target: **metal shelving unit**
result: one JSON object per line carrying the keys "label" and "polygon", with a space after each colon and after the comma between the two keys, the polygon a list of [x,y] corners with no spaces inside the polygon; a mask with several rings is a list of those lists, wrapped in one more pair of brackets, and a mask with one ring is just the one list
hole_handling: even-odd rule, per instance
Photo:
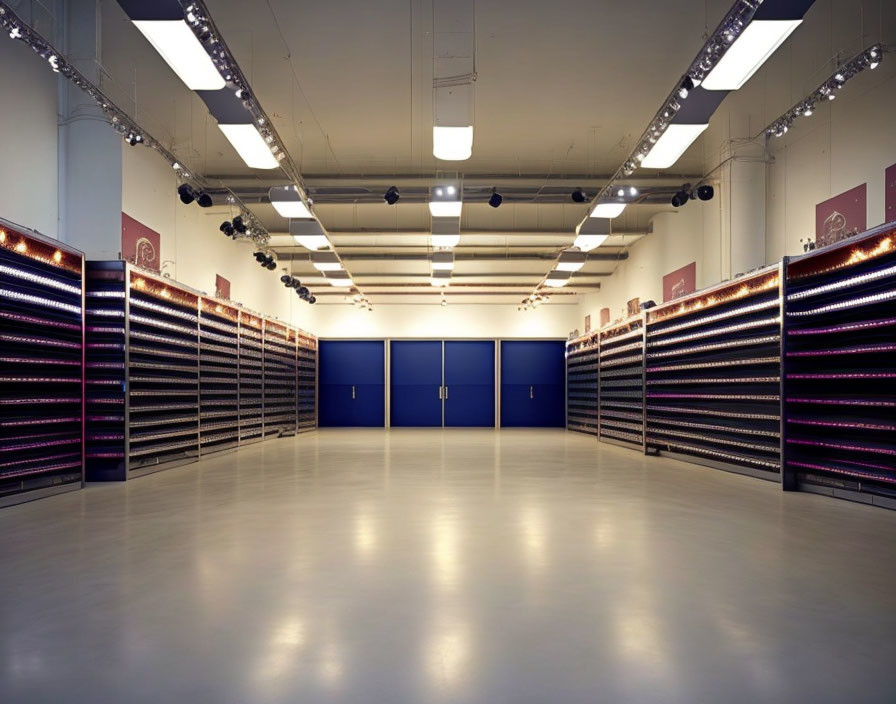
{"label": "metal shelving unit", "polygon": [[244,311],[240,311],[239,320],[239,444],[263,440],[263,319]]}
{"label": "metal shelving unit", "polygon": [[643,313],[618,323],[612,324],[599,331],[598,404],[598,440],[645,450],[644,347],[644,320]]}
{"label": "metal shelving unit", "polygon": [[317,372],[318,342],[316,337],[303,331],[297,330],[297,428],[300,433],[316,429],[317,425]]}
{"label": "metal shelving unit", "polygon": [[674,454],[680,459],[778,481],[780,468],[780,328],[781,324],[780,265],[764,269],[647,311],[645,387],[648,448]]}
{"label": "metal shelving unit", "polygon": [[290,336],[290,328],[281,323],[265,319],[263,327],[263,429],[264,437],[294,435],[296,431],[296,408],[297,404],[296,381],[296,351],[294,334]]}
{"label": "metal shelving unit", "polygon": [[795,488],[896,508],[896,307],[896,224],[890,223],[853,238],[787,261],[784,387],[785,440],[784,445],[785,483]]}
{"label": "metal shelving unit", "polygon": [[201,297],[199,315],[200,409],[200,455],[236,448],[239,441],[239,309],[213,298]]}
{"label": "metal shelving unit", "polygon": [[83,482],[84,378],[84,263],[82,254],[42,235],[0,220],[0,414],[0,506],[11,505],[54,494],[81,488]]}
{"label": "metal shelving unit", "polygon": [[566,348],[567,385],[567,429],[597,436],[598,428],[598,368],[599,338],[596,332],[568,341]]}

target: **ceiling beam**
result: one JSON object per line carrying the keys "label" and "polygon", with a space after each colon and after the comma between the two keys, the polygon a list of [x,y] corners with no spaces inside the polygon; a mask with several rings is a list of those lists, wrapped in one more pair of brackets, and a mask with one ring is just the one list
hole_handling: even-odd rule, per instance
{"label": "ceiling beam", "polygon": [[[495,262],[504,261],[548,261],[556,259],[556,252],[541,254],[537,253],[508,255],[455,252],[455,261]],[[345,252],[340,255],[342,260],[348,262],[359,261],[386,261],[395,262],[428,261],[432,258],[430,253],[403,253],[399,254],[385,253],[361,253]],[[585,261],[621,261],[628,258],[628,252],[623,251],[616,253],[588,253]],[[278,247],[278,261],[311,261],[311,253],[305,252],[280,252]],[[346,246],[343,250],[353,249]]]}

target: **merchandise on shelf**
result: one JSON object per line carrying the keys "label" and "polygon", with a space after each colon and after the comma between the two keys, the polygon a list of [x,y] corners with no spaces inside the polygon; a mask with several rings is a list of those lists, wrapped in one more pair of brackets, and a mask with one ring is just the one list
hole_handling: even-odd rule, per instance
{"label": "merchandise on shelf", "polygon": [[0,220],[0,389],[0,506],[13,504],[56,493],[81,488],[83,479],[84,338],[83,255],[48,238]]}
{"label": "merchandise on shelf", "polygon": [[645,388],[648,448],[684,455],[695,461],[776,480],[780,469],[780,329],[781,325],[780,266],[761,270],[647,311]]}
{"label": "merchandise on shelf", "polygon": [[239,443],[263,440],[263,321],[260,317],[241,311],[239,333],[239,396],[240,400],[239,417]]}
{"label": "merchandise on shelf", "polygon": [[567,429],[597,435],[598,407],[598,339],[597,332],[569,341],[566,348],[567,382]]}
{"label": "merchandise on shelf", "polygon": [[267,319],[263,327],[263,343],[264,347],[263,362],[264,369],[263,388],[263,428],[265,436],[294,434],[296,430],[296,354],[295,337],[287,326]]}
{"label": "merchandise on shelf", "polygon": [[787,261],[784,385],[785,436],[784,449],[785,478],[797,488],[845,496],[863,501],[896,507],[896,308],[896,225],[891,223],[851,239]]}
{"label": "merchandise on shelf", "polygon": [[239,309],[208,297],[202,297],[200,301],[199,319],[200,341],[199,351],[200,355],[200,449],[203,454],[237,447],[239,438]]}
{"label": "merchandise on shelf", "polygon": [[297,338],[297,424],[299,432],[316,429],[317,423],[317,338],[302,331],[298,331]]}
{"label": "merchandise on shelf", "polygon": [[598,439],[616,443],[623,443],[643,450],[645,441],[644,434],[644,321],[641,314],[599,330],[598,396],[599,400]]}

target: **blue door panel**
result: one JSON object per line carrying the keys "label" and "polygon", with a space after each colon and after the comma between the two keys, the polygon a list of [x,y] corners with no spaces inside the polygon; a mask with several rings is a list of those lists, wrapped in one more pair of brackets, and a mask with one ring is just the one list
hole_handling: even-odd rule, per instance
{"label": "blue door panel", "polygon": [[319,426],[324,427],[355,427],[359,426],[380,427],[385,426],[385,374],[384,370],[385,358],[384,343],[380,341],[324,341],[319,342]]}
{"label": "blue door panel", "polygon": [[560,341],[502,341],[501,346],[501,425],[507,427],[565,427],[565,372],[564,343]]}
{"label": "blue door panel", "polygon": [[494,409],[495,405],[495,367],[494,363],[495,345],[494,341],[445,341],[445,384],[447,391],[447,398],[445,402],[445,427],[493,427],[495,423]]}
{"label": "blue door panel", "polygon": [[438,341],[392,341],[390,349],[390,384],[391,390],[390,413],[390,422],[393,427],[440,427],[442,423],[442,403],[439,393],[442,382],[442,343]]}

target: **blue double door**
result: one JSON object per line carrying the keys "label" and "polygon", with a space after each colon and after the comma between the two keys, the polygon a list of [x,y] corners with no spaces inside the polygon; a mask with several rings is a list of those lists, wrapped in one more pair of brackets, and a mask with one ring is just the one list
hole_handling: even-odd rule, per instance
{"label": "blue double door", "polygon": [[391,341],[390,346],[390,424],[395,427],[495,427],[495,341]]}
{"label": "blue double door", "polygon": [[565,394],[565,343],[561,341],[541,340],[537,341],[501,341],[501,427],[566,427]]}
{"label": "blue double door", "polygon": [[319,427],[383,427],[385,423],[385,341],[339,341],[319,341]]}

